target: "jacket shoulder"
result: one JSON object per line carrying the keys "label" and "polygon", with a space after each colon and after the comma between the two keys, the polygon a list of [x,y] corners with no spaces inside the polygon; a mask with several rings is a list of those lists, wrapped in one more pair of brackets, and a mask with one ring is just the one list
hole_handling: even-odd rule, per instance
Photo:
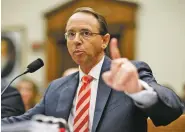
{"label": "jacket shoulder", "polygon": [[136,69],[137,67],[138,72],[142,70],[146,70],[152,72],[152,71],[150,67],[146,62],[142,61],[137,61],[133,60],[135,61],[131,61],[134,66],[135,64]]}
{"label": "jacket shoulder", "polygon": [[50,83],[49,87],[56,88],[60,87],[62,85],[73,78],[74,77],[78,76],[79,72],[76,72],[72,74],[65,77],[62,77],[54,80]]}

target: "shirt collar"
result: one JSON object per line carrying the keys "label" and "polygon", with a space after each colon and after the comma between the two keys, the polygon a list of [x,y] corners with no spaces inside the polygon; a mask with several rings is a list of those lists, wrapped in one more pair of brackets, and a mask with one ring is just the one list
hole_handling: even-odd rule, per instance
{"label": "shirt collar", "polygon": [[[101,70],[105,56],[103,56],[101,60],[100,60],[98,64],[97,64],[92,68],[88,74],[89,75],[93,77],[94,79],[98,80],[99,79]],[[84,73],[83,72],[80,67],[79,65],[79,81],[81,81],[82,77],[87,74]]]}

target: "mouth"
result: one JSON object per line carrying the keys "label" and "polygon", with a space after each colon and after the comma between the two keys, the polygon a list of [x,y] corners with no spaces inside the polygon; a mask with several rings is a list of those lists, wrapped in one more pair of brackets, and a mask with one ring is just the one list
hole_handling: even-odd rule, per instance
{"label": "mouth", "polygon": [[80,50],[78,49],[74,51],[73,54],[76,55],[81,55],[85,53],[83,50]]}

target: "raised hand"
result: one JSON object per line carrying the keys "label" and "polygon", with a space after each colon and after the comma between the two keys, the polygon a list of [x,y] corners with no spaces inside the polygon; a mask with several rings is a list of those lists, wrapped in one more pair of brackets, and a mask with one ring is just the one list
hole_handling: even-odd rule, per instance
{"label": "raised hand", "polygon": [[112,59],[114,59],[121,58],[121,57],[118,47],[118,42],[116,38],[112,38],[110,42],[110,54]]}
{"label": "raised hand", "polygon": [[114,89],[120,91],[122,91],[128,93],[135,93],[140,91],[143,89],[139,81],[137,80],[139,79],[137,70],[135,66],[126,58],[121,58],[121,56],[118,47],[117,43],[117,39],[113,38],[110,42],[110,53],[113,60],[112,61],[110,70],[106,72],[103,74],[103,78],[105,82],[106,83]]}

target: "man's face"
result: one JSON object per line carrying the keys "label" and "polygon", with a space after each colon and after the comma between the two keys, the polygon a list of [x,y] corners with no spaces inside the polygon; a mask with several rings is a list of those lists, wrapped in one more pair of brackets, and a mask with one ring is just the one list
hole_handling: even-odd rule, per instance
{"label": "man's face", "polygon": [[86,34],[88,31],[92,33],[99,33],[99,24],[96,18],[90,14],[86,13],[82,13],[81,12],[73,14],[69,19],[66,28],[66,32],[71,33],[76,33],[74,39],[67,39],[67,44],[68,50],[72,58],[77,64],[81,65],[85,65],[91,63],[97,63],[102,57],[104,53],[104,48],[102,48],[102,45],[106,43],[104,40],[104,36],[99,35],[95,35],[95,34],[87,38],[83,36],[80,32],[84,34]]}

